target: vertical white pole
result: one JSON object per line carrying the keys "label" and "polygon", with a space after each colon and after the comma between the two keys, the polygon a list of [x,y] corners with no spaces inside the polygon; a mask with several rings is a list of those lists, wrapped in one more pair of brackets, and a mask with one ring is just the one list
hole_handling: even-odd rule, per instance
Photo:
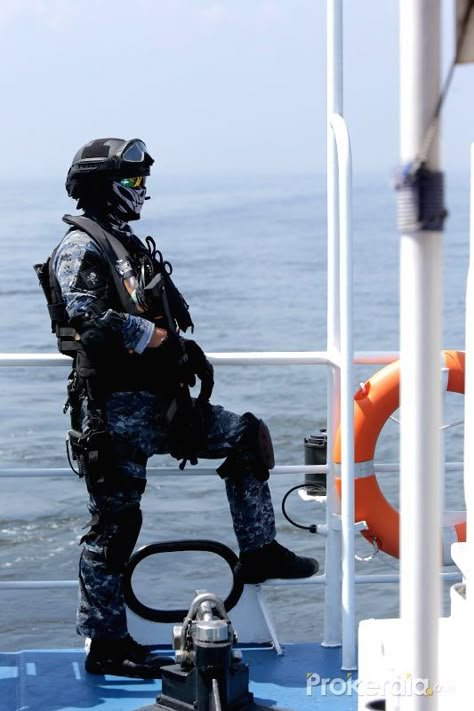
{"label": "vertical white pole", "polygon": [[335,114],[330,118],[337,145],[339,184],[340,265],[340,310],[341,344],[340,364],[341,372],[341,499],[342,563],[342,668],[347,670],[356,668],[355,580],[354,513],[354,460],[353,353],[352,330],[352,163],[350,142],[346,124],[341,116]]}
{"label": "vertical white pole", "polygon": [[474,359],[474,142],[471,146],[470,206],[470,231],[469,266],[467,275],[465,327],[465,346],[466,350],[465,363],[465,396],[464,400],[465,420],[464,465],[464,482],[467,511],[467,525],[468,541],[471,543],[469,533],[474,527],[474,479],[471,473],[474,466],[474,439],[472,435],[474,424],[474,370],[471,366],[471,359]]}
{"label": "vertical white pole", "polygon": [[474,614],[474,538],[472,533],[474,529],[474,479],[472,474],[474,465],[474,439],[472,435],[474,424],[474,283],[474,142],[471,146],[470,216],[470,232],[469,263],[466,292],[465,335],[465,386],[464,409],[465,413],[464,460],[464,484],[467,515],[467,541],[465,545],[467,552],[467,559],[462,572],[466,578],[467,610],[468,614],[467,619],[468,630],[473,630]]}
{"label": "vertical white pole", "polygon": [[[401,235],[400,256],[400,320],[401,390],[401,490],[400,494],[401,522],[401,581],[400,594],[403,649],[400,672],[416,678],[426,679],[430,688],[438,682],[438,629],[440,610],[440,444],[441,402],[440,374],[441,324],[441,232],[419,231]],[[440,53],[440,0],[400,0],[401,164],[412,161],[419,152],[439,95]],[[400,697],[401,709],[406,711],[437,710],[437,695],[413,695]],[[437,170],[439,163],[437,134],[432,144],[427,163],[429,168]]]}
{"label": "vertical white pole", "polygon": [[[327,263],[327,350],[330,354],[339,353],[340,349],[339,300],[339,248],[338,239],[339,225],[337,209],[338,203],[338,191],[335,141],[328,117],[333,113],[342,114],[342,0],[327,0],[327,167],[327,238],[328,242]],[[332,365],[328,370],[328,396],[327,411],[328,417],[327,428],[328,432],[327,455],[327,522],[328,532],[325,545],[325,572],[327,582],[325,588],[323,646],[341,645],[341,536],[335,525],[335,514],[338,510],[339,504],[334,483],[333,447],[335,432],[339,422],[340,371]]]}
{"label": "vertical white pole", "polygon": [[[474,370],[471,366],[474,356],[474,142],[471,146],[470,206],[470,230],[469,263],[467,276],[466,297],[465,332],[465,346],[466,350],[465,361],[465,396],[464,400],[465,422],[464,461],[464,483],[467,512],[467,526],[468,542],[472,543],[469,534],[474,528],[474,479],[472,475],[474,464],[474,439],[472,435],[474,424]],[[469,567],[474,571],[474,566]],[[469,598],[474,597],[469,594]]]}

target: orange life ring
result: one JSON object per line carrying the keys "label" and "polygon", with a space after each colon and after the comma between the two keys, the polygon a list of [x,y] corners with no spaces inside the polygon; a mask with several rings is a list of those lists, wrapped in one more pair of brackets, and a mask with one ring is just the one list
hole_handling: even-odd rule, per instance
{"label": "orange life ring", "polygon": [[[399,360],[377,371],[354,395],[354,403],[355,521],[365,521],[368,528],[361,533],[371,542],[376,542],[377,548],[394,557],[399,558],[399,514],[385,498],[378,484],[374,469],[374,458],[376,442],[385,423],[390,416],[399,406],[399,393],[400,371]],[[457,351],[443,351],[444,363],[448,370],[447,391],[464,394],[464,353]],[[466,540],[466,521],[443,527],[443,565],[451,565],[450,546],[453,542]],[[335,440],[333,460],[336,465],[341,464],[341,449],[340,432],[338,428]],[[340,497],[341,489],[341,481],[336,470],[336,488]]]}

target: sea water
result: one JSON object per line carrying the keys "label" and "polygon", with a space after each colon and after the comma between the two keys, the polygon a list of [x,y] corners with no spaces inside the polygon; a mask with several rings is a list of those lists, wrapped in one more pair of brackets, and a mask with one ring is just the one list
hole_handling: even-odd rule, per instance
{"label": "sea water", "polygon": [[[173,264],[175,280],[191,307],[196,339],[207,352],[326,350],[326,190],[324,176],[208,177],[159,176],[149,181],[150,196],[135,231],[141,236],[152,234],[164,256]],[[32,264],[45,260],[65,231],[61,215],[75,210],[58,181],[1,185],[0,198],[0,287],[1,309],[0,352],[53,353],[56,345]],[[0,478],[0,580],[76,579],[80,543],[88,518],[84,482],[72,475],[42,479]],[[395,198],[386,176],[357,177],[354,195],[354,350],[399,350],[399,243],[395,222]],[[251,411],[265,419],[271,429],[278,465],[303,464],[303,439],[326,425],[327,370],[324,366],[218,366],[213,401],[237,412]],[[67,367],[1,367],[2,416],[0,431],[0,467],[67,467],[64,439],[68,421],[63,412]],[[191,466],[182,474],[169,456],[151,459],[150,465],[175,465],[176,476],[151,476],[143,502],[145,520],[138,544],[184,538],[212,538],[237,550],[221,478],[195,475]],[[81,645],[74,628],[76,591],[0,591],[0,650]],[[468,180],[450,177],[447,193],[448,218],[444,240],[443,290],[444,294],[443,348],[464,348],[464,298],[468,252]],[[138,583],[146,603],[162,608],[187,607],[196,589],[206,588],[225,596],[230,581],[220,564],[196,554],[167,555],[143,566]],[[265,592],[281,640],[320,640],[322,635],[323,586],[272,588]],[[287,490],[302,480],[301,475],[273,475],[270,480],[280,541],[298,552],[317,556],[324,570],[324,539],[290,525],[281,513],[281,500]],[[396,584],[357,586],[357,617],[392,616],[399,612]],[[378,440],[376,461],[398,460],[398,423],[389,422]],[[304,525],[324,520],[324,510],[294,497],[288,502],[289,515]],[[460,470],[446,475],[446,508],[464,508],[462,478]],[[445,440],[448,460],[462,461],[462,426],[449,430]],[[376,557],[373,561],[357,562],[357,573],[392,572],[398,561]],[[398,474],[380,476],[383,492],[396,507],[398,498]],[[462,419],[462,396],[447,396],[447,418]],[[377,365],[354,368],[354,387],[377,369]],[[360,558],[374,552],[360,536],[355,543]]]}

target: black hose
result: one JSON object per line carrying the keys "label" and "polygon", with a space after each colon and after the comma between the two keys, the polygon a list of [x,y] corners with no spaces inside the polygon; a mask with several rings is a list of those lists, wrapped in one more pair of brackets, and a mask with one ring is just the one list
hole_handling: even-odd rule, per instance
{"label": "black hose", "polygon": [[286,511],[285,504],[287,499],[294,491],[302,489],[302,488],[315,490],[315,484],[309,484],[304,483],[295,486],[288,490],[283,498],[282,503],[282,512],[287,521],[294,526],[300,529],[309,531],[311,533],[317,533],[317,524],[312,524],[308,526],[300,524],[296,522],[288,515]]}

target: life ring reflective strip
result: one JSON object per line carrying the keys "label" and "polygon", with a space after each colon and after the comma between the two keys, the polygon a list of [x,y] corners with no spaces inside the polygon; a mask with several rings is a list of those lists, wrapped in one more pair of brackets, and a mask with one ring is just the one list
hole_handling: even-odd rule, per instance
{"label": "life ring reflective strip", "polygon": [[[355,521],[366,521],[368,528],[361,532],[368,541],[375,542],[379,549],[394,557],[399,558],[399,514],[386,499],[379,486],[374,469],[374,459],[376,442],[385,423],[399,405],[400,364],[396,361],[381,369],[362,385],[354,397],[354,405]],[[442,351],[444,367],[448,369],[447,391],[464,394],[464,353],[459,351]],[[445,526],[442,531],[442,556],[444,565],[452,564],[450,549],[452,543],[466,540],[466,520],[451,526]],[[341,460],[341,442],[339,428],[336,435],[333,453],[336,475],[336,488],[340,496],[341,490],[340,468]]]}

